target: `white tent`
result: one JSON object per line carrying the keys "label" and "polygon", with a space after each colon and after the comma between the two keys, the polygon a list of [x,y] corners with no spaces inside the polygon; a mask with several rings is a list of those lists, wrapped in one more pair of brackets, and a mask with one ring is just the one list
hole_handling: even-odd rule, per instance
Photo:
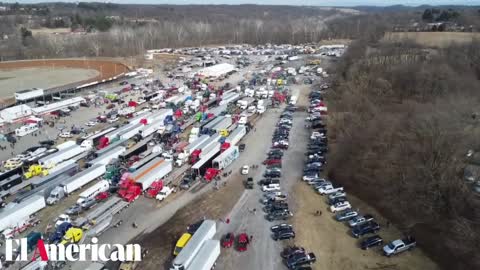
{"label": "white tent", "polygon": [[207,77],[218,77],[226,74],[230,72],[235,70],[235,68],[233,65],[226,63],[221,63],[223,64],[219,64],[201,69],[198,73],[199,75]]}

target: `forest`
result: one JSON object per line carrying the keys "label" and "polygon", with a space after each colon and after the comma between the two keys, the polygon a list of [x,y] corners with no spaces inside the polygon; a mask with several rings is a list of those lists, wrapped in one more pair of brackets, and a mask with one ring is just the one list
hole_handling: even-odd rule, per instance
{"label": "forest", "polygon": [[477,116],[478,110],[480,79],[480,41],[462,45],[452,45],[443,49],[424,48],[410,42],[386,43],[371,40],[359,39],[353,43],[345,56],[337,66],[333,92],[328,93],[329,123],[333,129],[330,135],[334,143],[329,166],[329,176],[348,188],[355,190],[355,194],[376,207],[405,233],[416,237],[420,246],[445,269],[480,269],[480,259],[476,251],[480,244],[480,202],[478,194],[472,190],[472,185],[464,180],[463,175],[469,149],[476,151],[480,148],[480,123]]}

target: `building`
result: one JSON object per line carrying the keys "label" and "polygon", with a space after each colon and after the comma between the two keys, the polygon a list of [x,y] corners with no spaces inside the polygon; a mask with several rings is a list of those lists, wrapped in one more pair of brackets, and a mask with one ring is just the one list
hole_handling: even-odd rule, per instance
{"label": "building", "polygon": [[235,71],[235,67],[233,65],[226,63],[221,63],[223,64],[219,64],[208,67],[202,69],[198,72],[196,73],[200,76],[209,77],[217,77],[225,75]]}

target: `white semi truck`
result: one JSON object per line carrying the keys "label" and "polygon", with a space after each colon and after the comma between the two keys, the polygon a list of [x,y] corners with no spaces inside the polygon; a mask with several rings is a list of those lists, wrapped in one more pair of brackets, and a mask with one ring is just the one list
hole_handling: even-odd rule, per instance
{"label": "white semi truck", "polygon": [[101,177],[106,171],[105,165],[98,164],[91,167],[74,176],[67,181],[54,188],[47,199],[47,204],[51,205],[55,204],[59,201],[73,192],[79,189],[97,178]]}

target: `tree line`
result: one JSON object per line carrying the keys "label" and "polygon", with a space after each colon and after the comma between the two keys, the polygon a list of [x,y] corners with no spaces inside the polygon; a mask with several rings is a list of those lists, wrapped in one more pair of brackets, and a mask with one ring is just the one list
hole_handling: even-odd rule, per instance
{"label": "tree line", "polygon": [[468,149],[479,149],[480,122],[471,115],[476,115],[480,83],[480,41],[432,51],[407,42],[388,44],[370,40],[361,39],[354,43],[337,67],[333,90],[327,96],[329,107],[334,111],[329,111],[329,135],[334,143],[328,171],[330,176],[379,210],[407,234],[413,234],[423,248],[445,269],[480,269],[480,258],[476,255],[480,240],[480,200],[462,176]]}

